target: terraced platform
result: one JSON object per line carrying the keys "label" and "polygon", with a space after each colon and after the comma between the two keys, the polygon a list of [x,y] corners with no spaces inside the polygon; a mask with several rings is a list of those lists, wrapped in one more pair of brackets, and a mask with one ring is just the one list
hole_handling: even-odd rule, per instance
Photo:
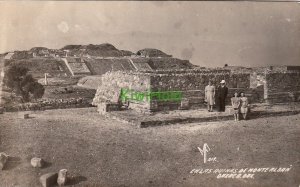
{"label": "terraced platform", "polygon": [[62,60],[64,61],[69,70],[73,76],[76,75],[90,75],[91,73],[89,69],[85,63],[86,62],[81,62],[79,58],[63,58]]}

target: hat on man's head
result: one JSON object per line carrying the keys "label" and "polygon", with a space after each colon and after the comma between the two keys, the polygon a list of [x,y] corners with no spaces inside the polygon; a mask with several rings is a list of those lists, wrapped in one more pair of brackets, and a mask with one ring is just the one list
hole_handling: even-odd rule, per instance
{"label": "hat on man's head", "polygon": [[221,83],[225,84],[225,80],[223,80],[219,83],[223,84]]}

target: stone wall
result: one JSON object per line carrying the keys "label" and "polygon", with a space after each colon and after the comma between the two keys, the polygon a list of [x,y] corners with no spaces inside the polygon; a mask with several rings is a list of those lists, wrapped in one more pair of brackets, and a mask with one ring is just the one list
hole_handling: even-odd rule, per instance
{"label": "stone wall", "polygon": [[133,66],[128,58],[102,58],[104,59],[98,58],[100,59],[85,59],[85,62],[88,67],[93,75],[102,75],[110,71],[131,71],[135,70],[134,66]]}
{"label": "stone wall", "polygon": [[[264,69],[263,81],[256,82],[257,76],[249,73],[239,73],[228,70],[220,69],[196,69],[174,70],[133,71],[123,72],[110,72],[105,74],[102,78],[102,84],[98,89],[93,104],[100,106],[99,111],[109,111],[116,110],[123,105],[128,103],[120,102],[120,96],[122,88],[131,90],[133,92],[144,95],[142,100],[129,100],[129,107],[136,110],[149,111],[155,111],[185,109],[192,109],[205,107],[204,96],[204,89],[210,79],[214,85],[218,86],[220,81],[224,79],[229,89],[227,100],[227,104],[230,105],[230,99],[234,93],[243,91],[249,99],[250,103],[262,102],[266,101],[273,102],[300,101],[300,72],[297,70],[289,70],[280,68],[275,70]],[[163,98],[171,92],[180,92],[180,100]],[[145,96],[153,93],[163,93],[159,96],[155,95],[154,97],[150,96],[151,100]],[[252,75],[252,86],[250,80]],[[131,99],[136,97],[131,96]],[[257,84],[262,83],[263,85]]]}
{"label": "stone wall", "polygon": [[[150,78],[149,74],[139,74],[131,72],[127,72],[118,71],[114,72],[108,72],[103,75],[101,80],[102,84],[98,87],[95,97],[92,104],[99,107],[103,106],[102,103],[116,103],[120,102],[119,97],[120,99],[120,93],[122,88],[124,89],[128,89],[137,91],[142,92],[147,92],[150,88]],[[149,103],[147,102],[130,102],[130,107],[136,109],[141,109],[141,110],[149,108]],[[97,110],[101,110],[103,109],[99,109]]]}
{"label": "stone wall", "polygon": [[264,86],[264,99],[268,102],[275,103],[279,102],[284,102],[299,101],[300,99],[300,72],[298,71],[282,71],[274,70],[272,71],[266,71],[265,76],[266,82]]}
{"label": "stone wall", "polygon": [[300,66],[296,66],[282,65],[281,66],[279,65],[275,66],[268,66],[264,67],[265,70],[270,71],[282,72],[287,71],[300,71]]}
{"label": "stone wall", "polygon": [[64,61],[57,59],[37,58],[32,58],[28,59],[19,59],[5,60],[5,65],[3,66],[7,67],[10,65],[15,65],[24,67],[29,69],[29,73],[35,78],[44,78],[44,74],[47,73],[54,77],[61,77],[69,75],[71,75],[70,70],[69,72],[68,68],[64,62]]}
{"label": "stone wall", "polygon": [[90,107],[91,105],[89,100],[85,98],[69,98],[67,99],[41,99],[34,103],[24,103],[12,106],[6,106],[4,107],[6,112],[29,111],[42,110],[58,109],[71,108],[79,108]]}
{"label": "stone wall", "polygon": [[[228,101],[235,91],[239,92],[244,91],[249,92],[250,82],[250,74],[233,74],[229,71],[221,70],[205,70],[201,71],[196,71],[178,72],[171,74],[170,73],[151,75],[151,91],[182,91],[183,97],[182,97],[184,102],[188,101],[190,108],[194,108],[205,107],[204,98],[205,94],[204,91],[206,84],[207,86],[210,79],[216,87],[218,86],[220,81],[224,79],[227,84],[228,89],[229,87]],[[162,109],[166,110],[171,109],[178,109],[183,103],[174,102],[160,101],[156,103],[157,109],[158,110]]]}
{"label": "stone wall", "polygon": [[171,110],[185,108],[183,105],[188,105],[188,108],[195,108],[204,107],[204,89],[210,79],[215,85],[219,85],[219,82],[224,79],[226,81],[229,88],[228,101],[235,91],[245,91],[248,96],[252,96],[253,92],[249,90],[250,84],[250,74],[233,74],[227,70],[206,70],[208,69],[201,70],[188,70],[166,71],[135,72],[109,72],[102,76],[102,83],[99,87],[92,104],[100,107],[99,111],[106,111],[110,108],[102,103],[112,103],[117,104],[120,100],[121,88],[128,89],[147,95],[160,92],[163,93],[178,91],[182,94],[181,100],[161,99],[158,97],[154,97],[149,100],[145,98],[141,101],[130,101],[129,108],[138,109],[145,111],[150,111]]}

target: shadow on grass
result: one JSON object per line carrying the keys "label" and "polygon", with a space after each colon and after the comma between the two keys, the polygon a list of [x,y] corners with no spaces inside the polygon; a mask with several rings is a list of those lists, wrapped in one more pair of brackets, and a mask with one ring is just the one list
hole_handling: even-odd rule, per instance
{"label": "shadow on grass", "polygon": [[3,169],[5,170],[9,170],[14,168],[18,166],[21,162],[21,158],[19,157],[15,157],[9,156],[7,161]]}
{"label": "shadow on grass", "polygon": [[[177,118],[165,120],[155,120],[143,121],[138,125],[142,128],[150,127],[167,125],[176,124],[198,123],[205,122],[209,122],[226,121],[233,120],[233,115],[228,115],[224,116],[220,116],[202,117],[193,117],[181,118]],[[254,119],[265,118],[272,117],[287,116],[296,115],[300,113],[300,111],[295,111],[273,112],[263,111],[261,112],[257,111],[253,111],[248,114],[248,121]]]}
{"label": "shadow on grass", "polygon": [[79,184],[79,183],[87,180],[87,178],[83,176],[73,176],[69,178],[67,183],[66,186]]}
{"label": "shadow on grass", "polygon": [[266,111],[262,112],[258,112],[254,111],[254,112],[249,113],[249,118],[248,120],[254,119],[265,118],[270,117],[274,117],[287,116],[296,115],[300,113],[300,111],[292,111],[276,112],[268,112]]}
{"label": "shadow on grass", "polygon": [[42,169],[51,167],[52,165],[52,163],[47,161],[43,161],[43,165]]}
{"label": "shadow on grass", "polygon": [[120,185],[112,186],[115,187],[130,187],[124,184],[122,184]]}

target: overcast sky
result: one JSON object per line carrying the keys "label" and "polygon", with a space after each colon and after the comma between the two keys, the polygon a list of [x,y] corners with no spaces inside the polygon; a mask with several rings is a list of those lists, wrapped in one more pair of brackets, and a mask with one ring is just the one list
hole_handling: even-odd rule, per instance
{"label": "overcast sky", "polygon": [[255,2],[180,2],[176,1],[156,2],[118,1],[90,2],[49,2],[28,1],[24,2],[0,2],[0,53],[15,50],[27,50],[36,46],[41,46],[51,48],[60,48],[68,44],[91,44],[111,43],[119,49],[135,51],[145,48],[157,48],[178,58],[189,59],[192,63],[202,66],[222,66],[226,63],[230,65],[256,66],[270,64],[300,65],[300,3],[292,2],[275,2],[271,3]]}

